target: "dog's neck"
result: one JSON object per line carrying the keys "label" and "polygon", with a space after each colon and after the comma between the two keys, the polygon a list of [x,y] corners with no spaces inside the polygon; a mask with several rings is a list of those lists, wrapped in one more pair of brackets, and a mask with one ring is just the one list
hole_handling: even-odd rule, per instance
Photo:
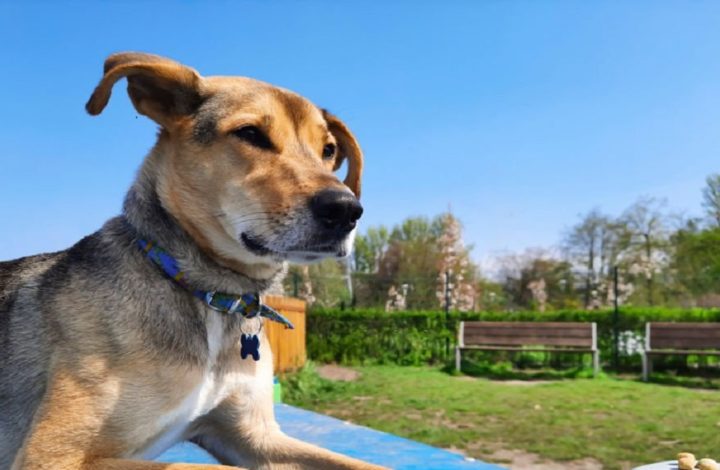
{"label": "dog's neck", "polygon": [[136,232],[138,237],[152,241],[171,253],[185,273],[188,281],[196,288],[212,291],[216,290],[231,293],[239,294],[247,292],[263,292],[271,286],[284,271],[285,266],[280,264],[270,270],[270,275],[258,278],[249,276],[244,272],[225,266],[203,251],[176,219],[163,206],[157,190],[157,183],[151,155],[143,165],[134,183],[126,195],[123,207],[123,216]]}

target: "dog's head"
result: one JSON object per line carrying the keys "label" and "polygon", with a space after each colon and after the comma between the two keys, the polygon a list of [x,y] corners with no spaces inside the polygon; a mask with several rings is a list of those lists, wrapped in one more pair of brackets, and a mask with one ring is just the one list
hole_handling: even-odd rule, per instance
{"label": "dog's head", "polygon": [[[195,70],[165,58],[140,53],[121,53],[110,56],[105,63],[104,75],[85,107],[90,114],[98,115],[108,103],[113,85],[121,78],[127,78],[129,95],[138,112],[156,121],[162,127],[158,147],[163,154],[157,169],[157,189],[163,205],[205,250],[218,257],[247,264],[271,263],[281,261],[309,262],[325,258],[347,256],[352,246],[356,224],[363,211],[359,203],[362,155],[358,142],[342,121],[295,93],[244,77],[202,77]],[[349,164],[344,184],[334,174],[346,159]]]}

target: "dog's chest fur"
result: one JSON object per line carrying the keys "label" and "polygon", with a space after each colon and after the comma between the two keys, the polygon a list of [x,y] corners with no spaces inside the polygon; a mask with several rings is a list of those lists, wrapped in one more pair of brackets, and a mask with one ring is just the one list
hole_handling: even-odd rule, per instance
{"label": "dog's chest fur", "polygon": [[[258,367],[249,359],[243,360],[238,356],[236,335],[229,335],[225,327],[223,315],[209,310],[206,323],[208,351],[207,362],[200,378],[193,387],[186,388],[179,400],[173,400],[176,404],[153,418],[151,425],[155,428],[155,437],[142,448],[133,453],[132,457],[148,459],[154,458],[177,442],[189,438],[188,432],[194,421],[210,412],[233,392],[239,391],[248,400],[256,400],[263,394],[268,394],[272,381],[272,369],[267,367]],[[270,355],[269,348],[265,347],[262,352]],[[240,367],[233,367],[228,362],[235,363]]]}

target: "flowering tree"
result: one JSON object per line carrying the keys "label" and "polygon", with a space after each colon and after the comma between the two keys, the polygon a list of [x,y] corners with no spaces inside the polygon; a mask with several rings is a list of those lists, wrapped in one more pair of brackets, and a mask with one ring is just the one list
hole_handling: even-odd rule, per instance
{"label": "flowering tree", "polygon": [[[630,281],[623,278],[620,274],[618,277],[617,292],[617,297],[618,305],[622,305],[626,304],[633,293],[635,289],[634,285]],[[615,291],[614,280],[612,283],[609,279],[605,279],[599,284],[598,288],[599,292],[605,292],[605,301],[604,305],[600,301],[598,304],[598,308],[603,306],[613,306],[615,301]]]}
{"label": "flowering tree", "polygon": [[[575,280],[571,263],[558,259],[552,251],[534,248],[519,254],[509,254],[498,257],[494,260],[498,270],[498,278],[502,284],[502,291],[506,307],[512,309],[539,308],[542,299],[546,309],[551,308],[575,308],[579,306],[574,298]],[[539,284],[530,285],[542,280],[545,285]]]}
{"label": "flowering tree", "polygon": [[580,221],[567,232],[563,241],[563,247],[566,253],[579,272],[583,273],[585,279],[584,286],[584,304],[586,308],[590,308],[592,303],[597,303],[597,298],[593,298],[592,294],[593,290],[597,291],[602,283],[606,281],[618,255],[618,241],[620,228],[619,224],[596,208],[581,217]]}
{"label": "flowering tree", "polygon": [[476,290],[473,284],[474,269],[469,258],[469,250],[465,247],[462,239],[460,222],[449,212],[441,216],[442,231],[437,241],[437,245],[439,253],[438,266],[438,279],[436,296],[442,308],[449,302],[449,309],[457,309],[463,311],[473,310],[475,304]]}
{"label": "flowering tree", "polygon": [[624,212],[622,219],[627,229],[627,247],[622,257],[628,267],[628,272],[644,280],[648,305],[654,305],[655,278],[669,263],[668,248],[669,250],[667,219],[664,211],[666,205],[665,201],[652,198],[641,198]]}
{"label": "flowering tree", "polygon": [[546,283],[543,277],[539,279],[529,282],[527,287],[531,292],[533,299],[537,305],[539,311],[545,313],[548,296],[546,289]]}
{"label": "flowering tree", "polygon": [[308,305],[312,305],[316,300],[316,298],[313,293],[313,287],[311,277],[310,278],[309,266],[305,265],[300,268],[301,270],[301,276],[302,282],[300,285],[299,293],[299,297],[305,300]]}
{"label": "flowering tree", "polygon": [[398,311],[402,311],[407,309],[407,293],[409,288],[408,284],[403,284],[398,290],[393,284],[390,288],[388,292],[388,297],[387,301],[385,305],[385,311],[389,312]]}

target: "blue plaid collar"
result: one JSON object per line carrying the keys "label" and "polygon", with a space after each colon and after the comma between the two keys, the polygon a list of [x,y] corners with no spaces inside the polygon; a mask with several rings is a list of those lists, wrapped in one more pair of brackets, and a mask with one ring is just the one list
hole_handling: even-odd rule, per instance
{"label": "blue plaid collar", "polygon": [[205,303],[210,308],[221,313],[232,314],[240,314],[246,318],[252,318],[258,316],[283,324],[287,329],[294,329],[293,324],[283,315],[262,303],[258,293],[249,293],[238,295],[196,289],[189,285],[185,278],[185,274],[179,267],[176,260],[167,252],[153,243],[139,238],[137,242],[147,258],[155,264],[171,279],[177,284]]}

